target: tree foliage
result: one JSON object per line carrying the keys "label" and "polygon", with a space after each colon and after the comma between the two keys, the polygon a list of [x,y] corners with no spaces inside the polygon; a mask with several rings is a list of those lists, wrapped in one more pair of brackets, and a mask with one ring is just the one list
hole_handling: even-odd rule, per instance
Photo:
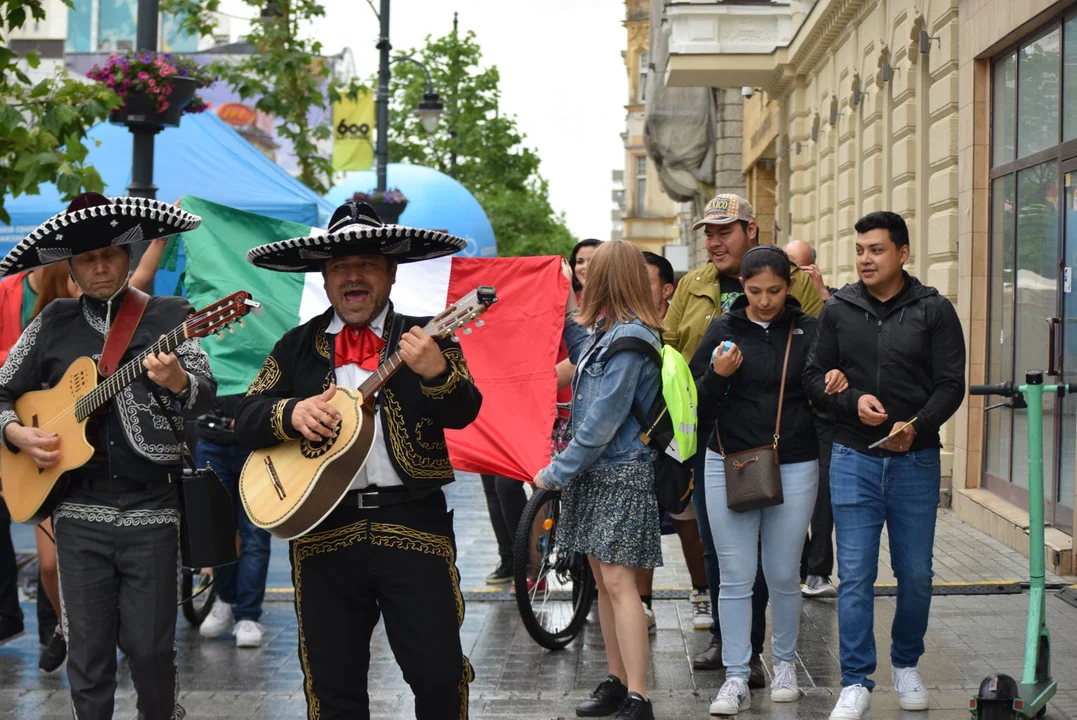
{"label": "tree foliage", "polygon": [[455,31],[438,39],[428,37],[424,48],[407,54],[423,63],[429,70],[434,91],[438,93],[446,109],[436,132],[427,134],[413,111],[426,90],[426,77],[420,66],[404,61],[394,63],[391,98],[389,149],[391,161],[425,165],[454,176],[477,198],[492,222],[500,256],[568,254],[575,242],[562,214],[555,213],[548,200],[548,183],[539,175],[540,159],[534,151],[522,145],[526,137],[519,131],[515,118],[500,114],[500,74],[495,66],[481,68],[482,53],[473,31],[462,34]]}
{"label": "tree foliage", "polygon": [[[256,18],[265,8],[271,15],[252,23],[245,40],[255,51],[250,55],[214,63],[213,70],[245,100],[255,99],[255,108],[279,120],[278,133],[292,142],[300,170],[299,180],[319,194],[325,194],[332,184],[333,171],[331,159],[320,152],[318,144],[332,138],[332,104],[346,94],[354,98],[363,87],[353,81],[346,87],[332,75],[330,65],[321,55],[323,47],[318,40],[301,35],[301,29],[326,16],[324,6],[315,0],[245,0]],[[219,10],[220,0],[162,0],[162,9],[175,15],[185,30],[204,36],[212,34],[217,22],[215,12]],[[315,108],[324,108],[327,114],[320,123],[311,123],[311,110]]]}
{"label": "tree foliage", "polygon": [[21,59],[10,47],[8,35],[29,21],[39,22],[45,19],[44,0],[0,0],[0,192],[0,221],[10,224],[10,217],[5,208],[5,197],[39,193],[40,183],[55,183],[61,195],[67,200],[85,190],[101,192],[104,185],[98,172],[86,164],[88,149],[84,143],[88,129],[105,118],[121,102],[113,91],[100,84],[82,81],[64,73],[35,82],[24,70],[39,68],[40,62],[37,52],[29,52]]}

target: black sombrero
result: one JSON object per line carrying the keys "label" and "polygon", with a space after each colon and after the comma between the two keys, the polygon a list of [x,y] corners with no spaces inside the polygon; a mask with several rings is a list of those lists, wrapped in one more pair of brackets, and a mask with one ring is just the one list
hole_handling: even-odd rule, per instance
{"label": "black sombrero", "polygon": [[383,254],[401,263],[414,262],[450,255],[464,249],[467,244],[464,239],[439,231],[383,224],[372,207],[368,204],[349,201],[335,211],[326,233],[288,239],[259,246],[247,251],[246,260],[259,267],[280,272],[316,272],[321,270],[324,262],[332,258],[368,254]]}
{"label": "black sombrero", "polygon": [[65,211],[48,219],[15,246],[0,262],[0,277],[65,260],[75,255],[108,247],[150,241],[197,228],[202,219],[166,202],[142,198],[126,197],[108,198],[96,193],[89,192],[76,197]]}

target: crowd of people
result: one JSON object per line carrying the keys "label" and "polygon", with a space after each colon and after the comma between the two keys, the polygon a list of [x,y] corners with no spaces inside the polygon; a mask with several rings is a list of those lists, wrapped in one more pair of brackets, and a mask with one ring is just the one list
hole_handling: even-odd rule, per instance
{"label": "crowd of people", "polygon": [[[687,612],[711,641],[692,663],[698,672],[726,669],[711,715],[737,715],[768,682],[763,650],[771,607],[770,700],[787,704],[800,698],[795,664],[802,597],[838,597],[842,689],[831,718],[853,720],[869,716],[876,660],[872,596],[882,527],[887,524],[898,591],[890,654],[901,708],[926,710],[928,699],[918,668],[930,605],[934,524],[941,477],[939,429],[957,409],[964,395],[964,337],[952,304],[903,270],[911,252],[906,224],[896,213],[872,212],[856,222],[856,282],[837,290],[825,285],[810,244],[762,245],[752,207],[743,197],[721,193],[710,202],[695,229],[703,231],[708,261],[677,281],[670,261],[625,242],[584,240],[564,262],[566,314],[557,370],[560,417],[568,431],[532,484],[562,491],[557,543],[589,558],[609,675],[576,710],[578,717],[654,718],[648,695],[649,634],[656,632],[652,585],[665,533],[677,535],[692,584]],[[96,720],[112,717],[117,647],[129,658],[141,716],[149,720],[183,717],[175,692],[175,611],[179,509],[173,478],[180,472],[182,449],[168,432],[171,413],[195,421],[197,464],[211,467],[235,497],[243,463],[253,449],[332,436],[341,413],[332,402],[337,386],[355,391],[397,349],[404,366],[379,391],[370,409],[378,425],[369,458],[356,472],[343,502],[290,546],[304,690],[312,717],[369,718],[366,672],[371,634],[381,618],[422,720],[466,717],[473,669],[462,651],[459,629],[463,619],[452,519],[441,487],[454,480],[443,432],[471,424],[483,402],[458,345],[423,333],[424,320],[395,312],[389,298],[398,265],[457,252],[465,242],[446,233],[385,227],[370,207],[350,201],[336,210],[326,234],[267,244],[247,257],[271,272],[321,272],[332,308],[281,337],[245,395],[216,397],[211,367],[195,340],[149,358],[133,393],[91,420],[92,461],[71,472],[62,500],[38,531],[41,670],[52,673],[67,660],[75,716]],[[130,243],[191,229],[200,219],[163,203],[136,205],[87,193],[71,204],[63,236],[45,224],[0,264],[5,363],[0,370],[0,439],[9,452],[27,452],[42,469],[60,462],[57,434],[23,424],[13,406],[25,392],[55,385],[75,357],[99,354],[127,300],[150,286],[162,245],[154,243],[133,272]],[[655,459],[632,408],[649,408],[661,391],[661,369],[647,353],[610,347],[632,337],[658,351],[668,345],[689,363],[698,397],[693,498],[682,512],[668,513],[657,501]],[[218,598],[199,630],[208,639],[232,630],[237,648],[259,647],[270,542],[236,502],[239,561],[215,572]],[[527,498],[524,482],[491,475],[481,477],[500,558],[487,583],[510,584],[514,577],[513,542]],[[0,645],[24,632],[10,534],[0,530]],[[125,357],[139,353],[193,310],[183,299],[151,297]],[[778,495],[747,505],[737,499],[744,473],[761,456],[771,459]],[[417,427],[425,427],[425,442],[412,442]],[[835,539],[839,584],[832,582]],[[109,230],[91,220],[114,217]],[[163,390],[171,407],[154,404]]]}

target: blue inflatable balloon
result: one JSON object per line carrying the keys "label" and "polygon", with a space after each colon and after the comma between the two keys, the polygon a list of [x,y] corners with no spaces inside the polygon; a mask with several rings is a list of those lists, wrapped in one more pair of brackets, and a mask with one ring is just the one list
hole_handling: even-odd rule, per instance
{"label": "blue inflatable balloon", "polygon": [[[469,257],[497,257],[497,248],[493,228],[480,204],[465,187],[454,179],[434,169],[418,165],[389,163],[387,170],[387,186],[401,191],[409,201],[399,221],[403,225],[427,229],[442,230],[466,239],[469,245],[458,255]],[[372,170],[352,173],[328,192],[325,198],[335,206],[350,200],[356,192],[368,193],[376,187],[376,173]]]}

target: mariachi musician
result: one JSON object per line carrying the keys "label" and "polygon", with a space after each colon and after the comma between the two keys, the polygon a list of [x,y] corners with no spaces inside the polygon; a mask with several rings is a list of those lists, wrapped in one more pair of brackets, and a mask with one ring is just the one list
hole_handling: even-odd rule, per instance
{"label": "mariachi musician", "polygon": [[[67,489],[52,515],[57,551],[64,633],[68,643],[68,672],[74,716],[82,720],[106,720],[113,717],[118,645],[129,661],[141,719],[168,720],[185,716],[177,701],[175,636],[180,512],[176,485],[182,474],[181,449],[152,390],[161,387],[174,412],[193,418],[210,408],[216,389],[207,358],[196,339],[188,339],[172,354],[152,354],[144,361],[148,373],[122,390],[106,408],[90,419],[85,436],[95,450],[89,463],[65,474]],[[131,245],[194,229],[201,219],[167,203],[139,198],[109,198],[87,192],[20,242],[0,263],[0,276],[64,260],[83,297],[53,300],[25,329],[0,371],[0,437],[8,451],[29,453],[40,468],[57,464],[64,438],[16,416],[15,402],[27,392],[55,386],[75,359],[88,356],[98,360],[121,307],[140,291],[130,289]],[[137,321],[120,361],[136,358],[185,320],[193,308],[181,297],[151,297]]]}
{"label": "mariachi musician", "polygon": [[404,676],[414,692],[418,720],[456,720],[467,717],[468,687],[474,672],[462,652],[459,631],[465,611],[456,568],[452,516],[441,488],[454,480],[443,430],[464,428],[476,418],[482,401],[458,345],[450,338],[437,343],[421,329],[428,319],[396,314],[389,299],[398,264],[449,255],[465,247],[465,240],[444,233],[383,224],[369,205],[349,202],[335,211],[327,234],[272,243],[250,250],[247,258],[259,267],[284,272],[322,272],[331,309],[283,335],[236,410],[235,428],[238,441],[255,450],[302,437],[312,442],[330,436],[339,414],[328,402],[338,385],[355,390],[397,349],[405,364],[383,387],[375,399],[376,436],[365,466],[359,468],[343,501],[309,533],[290,542],[300,651],[309,717],[324,720],[369,719],[367,680],[370,638],[380,616],[384,616],[387,636]]}

